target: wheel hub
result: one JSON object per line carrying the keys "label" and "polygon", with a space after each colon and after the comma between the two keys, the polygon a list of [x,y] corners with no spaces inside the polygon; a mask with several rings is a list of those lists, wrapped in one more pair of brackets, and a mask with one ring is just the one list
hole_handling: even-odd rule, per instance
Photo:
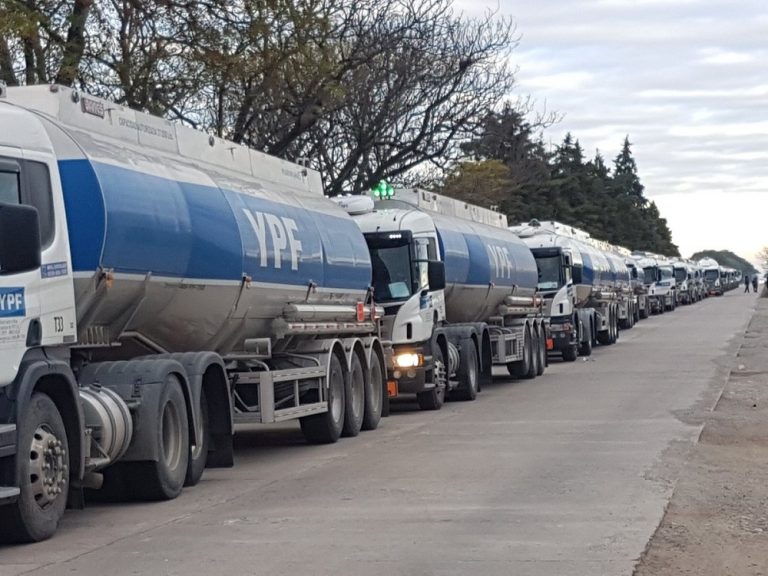
{"label": "wheel hub", "polygon": [[35,502],[42,508],[48,507],[65,490],[68,476],[67,455],[62,443],[52,432],[41,426],[34,433],[30,450],[30,482]]}

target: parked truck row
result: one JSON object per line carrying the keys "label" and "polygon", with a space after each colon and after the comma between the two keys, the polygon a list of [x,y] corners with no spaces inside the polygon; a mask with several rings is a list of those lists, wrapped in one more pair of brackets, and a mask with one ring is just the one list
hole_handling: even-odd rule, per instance
{"label": "parked truck row", "polygon": [[[418,189],[388,190],[374,199],[360,196],[324,197],[319,173],[212,136],[57,85],[0,89],[0,538],[13,541],[40,541],[54,534],[65,509],[83,507],[88,493],[102,490],[127,499],[171,499],[199,481],[205,468],[232,466],[234,424],[298,421],[308,443],[327,443],[377,428],[393,397],[413,394],[422,410],[439,410],[446,399],[474,400],[496,366],[503,366],[516,378],[535,378],[543,373],[553,353],[572,361],[598,343],[613,344],[622,330],[669,303],[666,281],[675,287],[677,267],[652,255],[636,256],[562,224],[537,222],[510,228],[502,214]],[[686,262],[682,303],[693,302],[706,292],[707,270]]]}

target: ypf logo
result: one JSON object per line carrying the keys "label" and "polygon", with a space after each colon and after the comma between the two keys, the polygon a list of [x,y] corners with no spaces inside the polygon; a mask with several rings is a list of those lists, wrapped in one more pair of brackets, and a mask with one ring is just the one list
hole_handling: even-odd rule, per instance
{"label": "ypf logo", "polygon": [[25,304],[24,288],[20,287],[14,287],[12,288],[0,288],[0,318],[13,317],[22,317],[26,315]]}

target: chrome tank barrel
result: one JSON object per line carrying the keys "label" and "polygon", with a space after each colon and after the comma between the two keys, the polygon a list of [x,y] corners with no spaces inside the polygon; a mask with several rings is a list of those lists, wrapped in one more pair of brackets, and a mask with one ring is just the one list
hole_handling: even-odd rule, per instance
{"label": "chrome tank barrel", "polygon": [[[296,179],[294,188],[168,152],[147,151],[62,127],[51,120],[42,119],[56,151],[67,218],[75,286],[80,343],[100,345],[127,333],[149,346],[169,351],[212,350],[224,353],[239,349],[246,338],[271,337],[272,323],[290,304],[349,306],[363,300],[371,280],[371,262],[362,233],[347,214],[323,196],[318,183],[314,192],[306,185],[307,171],[288,163],[277,166],[284,180]],[[312,308],[314,315],[323,316],[321,308]],[[259,164],[254,160],[253,174],[258,174]]]}
{"label": "chrome tank barrel", "polygon": [[538,279],[538,274],[535,260],[529,248],[511,230],[443,215],[431,214],[438,234],[438,238],[446,269],[446,280],[445,297],[447,319],[452,322],[465,322],[484,321],[499,314],[500,306],[506,303],[525,304],[530,302],[532,307]]}

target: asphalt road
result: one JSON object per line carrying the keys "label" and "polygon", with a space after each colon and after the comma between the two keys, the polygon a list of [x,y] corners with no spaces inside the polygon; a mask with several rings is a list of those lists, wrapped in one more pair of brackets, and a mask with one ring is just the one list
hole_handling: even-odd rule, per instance
{"label": "asphalt road", "polygon": [[701,416],[715,405],[734,358],[734,352],[751,315],[755,296],[735,292],[647,320],[624,332],[615,346],[597,348],[590,359],[568,364],[554,360],[542,378],[516,382],[500,376],[471,403],[448,403],[441,412],[421,413],[411,404],[399,404],[378,430],[328,446],[305,446],[297,426],[246,429],[237,435],[236,468],[207,471],[201,484],[168,503],[93,505],[83,511],[68,511],[55,539],[36,545],[0,548],[0,576],[77,574],[81,576],[254,574],[275,576],[356,574],[361,576],[428,575],[629,575],[661,519],[682,465],[701,430]]}

